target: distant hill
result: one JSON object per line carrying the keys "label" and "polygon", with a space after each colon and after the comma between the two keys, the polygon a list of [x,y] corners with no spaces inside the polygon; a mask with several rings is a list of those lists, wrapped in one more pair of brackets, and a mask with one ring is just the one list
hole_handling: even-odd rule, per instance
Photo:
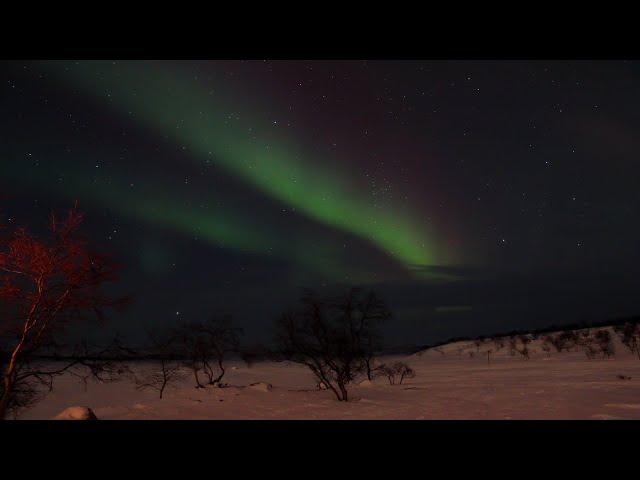
{"label": "distant hill", "polygon": [[456,337],[432,344],[413,347],[414,348],[406,347],[407,349],[401,352],[399,350],[392,353],[408,353],[412,354],[454,343],[463,342],[471,342],[477,340],[484,340],[505,337],[524,335],[540,336],[541,335],[567,331],[575,331],[593,328],[597,328],[612,327],[629,323],[635,324],[640,323],[640,316],[633,316],[631,317],[620,317],[597,322],[582,322],[564,325],[552,325],[538,329],[525,330],[523,329],[497,333],[489,335],[482,335],[474,337]]}

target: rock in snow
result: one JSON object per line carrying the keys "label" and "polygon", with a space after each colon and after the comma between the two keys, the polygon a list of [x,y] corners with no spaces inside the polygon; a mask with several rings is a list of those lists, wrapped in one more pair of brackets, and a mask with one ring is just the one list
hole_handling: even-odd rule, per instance
{"label": "rock in snow", "polygon": [[357,386],[364,387],[370,387],[374,386],[374,383],[371,381],[367,379],[366,379],[357,384],[359,385]]}
{"label": "rock in snow", "polygon": [[87,407],[77,406],[67,408],[59,414],[52,419],[57,420],[98,420],[94,413],[90,408]]}
{"label": "rock in snow", "polygon": [[272,389],[272,385],[268,383],[264,382],[258,382],[249,385],[249,388],[260,391],[267,392],[271,391]]}

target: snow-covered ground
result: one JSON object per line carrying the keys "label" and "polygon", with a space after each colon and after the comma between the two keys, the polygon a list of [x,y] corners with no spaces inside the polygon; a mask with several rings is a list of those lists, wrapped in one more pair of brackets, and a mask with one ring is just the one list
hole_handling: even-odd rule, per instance
{"label": "snow-covered ground", "polygon": [[[399,360],[407,362],[416,372],[416,377],[393,387],[383,378],[376,379],[373,385],[353,386],[350,390],[353,402],[338,402],[330,391],[316,391],[314,378],[308,370],[295,364],[264,362],[248,367],[240,361],[229,362],[226,380],[231,386],[227,388],[194,389],[191,377],[166,391],[162,401],[154,391],[137,391],[131,380],[110,384],[88,384],[87,390],[72,377],[64,377],[58,380],[54,391],[35,407],[23,414],[22,419],[51,419],[69,406],[89,406],[99,419],[640,419],[640,361],[616,341],[616,356],[609,359],[589,359],[580,351],[547,354],[541,350],[539,340],[531,344],[531,357],[527,361],[518,354],[511,356],[506,347],[493,354],[488,365],[486,350],[496,346],[489,344],[478,347],[471,342],[460,342],[412,355],[383,358],[384,362]],[[274,386],[269,392],[247,387],[254,382],[266,382]],[[133,369],[154,368],[149,364],[132,364]]]}

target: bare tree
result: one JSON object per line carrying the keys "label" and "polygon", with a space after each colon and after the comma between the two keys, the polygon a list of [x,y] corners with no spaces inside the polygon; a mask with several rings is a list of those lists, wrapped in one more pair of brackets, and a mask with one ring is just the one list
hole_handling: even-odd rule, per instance
{"label": "bare tree", "polygon": [[[103,308],[123,305],[126,299],[110,299],[101,294],[101,286],[114,280],[117,266],[105,257],[92,252],[77,232],[83,218],[75,206],[61,222],[53,214],[49,226],[50,239],[39,239],[22,227],[10,233],[0,228],[0,302],[3,318],[0,328],[0,365],[2,369],[0,392],[0,419],[5,418],[8,411],[14,412],[31,404],[41,398],[42,386],[52,388],[54,378],[66,372],[76,371],[81,367],[87,368],[90,375],[99,380],[106,371],[114,372],[107,363],[101,365],[86,345],[65,350],[56,340],[70,324],[88,319],[87,313],[95,313],[98,320],[103,318]],[[44,355],[58,359],[58,367],[47,369],[36,359]],[[68,362],[60,367],[63,355]]]}
{"label": "bare tree", "polygon": [[511,335],[509,338],[509,352],[512,357],[517,353],[520,354],[523,359],[528,360],[530,351],[528,346],[532,340],[528,335]]}
{"label": "bare tree", "polygon": [[598,353],[598,349],[596,345],[588,339],[587,339],[582,338],[579,344],[579,345],[583,350],[588,359],[592,359],[596,357]]}
{"label": "bare tree", "polygon": [[380,371],[382,375],[386,376],[388,380],[390,385],[395,385],[397,381],[397,384],[402,384],[405,378],[415,378],[415,371],[404,362],[396,362],[391,365],[386,365],[384,364],[378,367],[378,371]]}
{"label": "bare tree", "polygon": [[530,358],[529,355],[530,351],[529,346],[532,340],[528,335],[519,335],[518,339],[521,345],[517,350],[524,359],[527,360]]}
{"label": "bare tree", "polygon": [[583,350],[588,359],[592,359],[596,358],[601,354],[603,358],[609,358],[615,354],[614,346],[610,332],[604,329],[593,331],[586,329],[577,334],[575,344]]}
{"label": "bare tree", "polygon": [[[233,327],[229,316],[224,317],[213,317],[207,322],[201,324],[201,331],[204,336],[208,355],[203,357],[203,364],[204,370],[209,380],[209,385],[213,385],[222,386],[222,380],[225,374],[224,362],[227,355],[239,352],[239,337],[242,333],[241,329]],[[218,370],[210,365],[211,359],[215,362]]]}
{"label": "bare tree", "polygon": [[623,325],[615,326],[614,330],[618,335],[623,344],[629,349],[632,354],[636,354],[640,360],[640,323],[636,322],[628,322]]}
{"label": "bare tree", "polygon": [[613,357],[615,354],[615,346],[613,340],[610,335],[609,336],[604,343],[601,343],[601,347],[603,352],[603,355],[607,357],[608,358]]}
{"label": "bare tree", "polygon": [[545,342],[553,346],[558,353],[560,353],[564,350],[568,351],[578,345],[579,339],[579,335],[574,331],[565,331],[554,334],[549,334],[544,337],[544,342]]}
{"label": "bare tree", "polygon": [[183,364],[192,371],[195,381],[195,388],[202,388],[206,387],[200,381],[199,373],[204,369],[204,359],[211,354],[206,341],[198,323],[184,323],[173,330],[173,340],[178,352],[183,359]]}
{"label": "bare tree", "polygon": [[319,382],[331,390],[339,401],[348,401],[347,386],[361,373],[371,376],[374,347],[374,336],[372,332],[375,321],[389,317],[388,311],[373,293],[366,295],[362,303],[356,300],[357,296],[353,291],[340,299],[321,299],[310,291],[305,291],[301,301],[301,308],[289,311],[282,315],[277,324],[276,336],[277,356],[306,366],[311,370]]}
{"label": "bare tree", "polygon": [[203,372],[208,381],[207,385],[222,386],[221,381],[225,374],[224,361],[226,356],[230,353],[238,351],[240,329],[232,327],[230,317],[214,317],[206,322],[195,322],[183,324],[174,331],[174,338],[185,358],[185,365],[192,370],[196,384],[196,388],[205,388],[200,381],[199,372]]}
{"label": "bare tree", "polygon": [[547,356],[550,356],[552,348],[552,347],[555,348],[554,339],[553,334],[547,334],[541,337],[542,341],[542,348],[547,354]]}
{"label": "bare tree", "polygon": [[374,356],[382,347],[380,335],[377,330],[378,324],[391,318],[391,312],[383,301],[372,291],[365,293],[357,288],[351,288],[346,295],[336,298],[332,306],[344,317],[341,322],[354,325],[353,332],[354,340],[360,344],[365,370],[368,380],[373,380]]}
{"label": "bare tree", "polygon": [[165,389],[174,383],[184,379],[181,362],[176,358],[173,338],[166,334],[162,335],[151,332],[147,333],[150,345],[146,353],[153,360],[159,362],[159,369],[155,369],[155,363],[150,371],[144,371],[135,376],[136,389],[141,390],[153,390],[158,392],[160,400],[162,399]]}
{"label": "bare tree", "polygon": [[615,353],[615,349],[612,337],[609,331],[610,330],[602,329],[596,331],[594,335],[594,339],[602,356],[608,358],[612,357]]}

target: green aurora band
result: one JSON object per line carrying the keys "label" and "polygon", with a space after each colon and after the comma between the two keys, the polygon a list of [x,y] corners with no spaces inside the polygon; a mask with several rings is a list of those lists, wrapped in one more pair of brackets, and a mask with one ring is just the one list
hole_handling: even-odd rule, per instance
{"label": "green aurora band", "polygon": [[[366,195],[360,195],[345,175],[323,166],[321,161],[313,161],[303,155],[292,139],[281,139],[267,143],[258,139],[259,123],[254,117],[251,129],[237,121],[226,121],[230,112],[238,112],[241,102],[230,102],[229,92],[223,95],[209,89],[193,78],[187,78],[180,71],[169,70],[151,62],[67,62],[52,61],[42,63],[44,68],[68,88],[76,88],[130,119],[171,139],[178,145],[186,145],[194,158],[213,163],[264,193],[314,220],[367,240],[409,269],[415,266],[450,263],[448,256],[444,251],[436,251],[434,239],[425,231],[424,223],[413,220],[405,207],[389,204],[383,208],[373,208]],[[204,222],[185,211],[153,210],[141,205],[139,215],[148,215],[155,220],[193,231],[192,225]],[[234,235],[235,227],[226,228],[216,221],[218,225],[212,235],[218,245],[237,245],[245,235]]]}
{"label": "green aurora band", "polygon": [[[65,172],[63,182],[50,181],[56,176],[55,162],[48,162],[37,167],[15,168],[19,163],[17,159],[12,162],[0,162],[0,174],[3,179],[19,184],[24,182],[24,178],[28,177],[30,186],[45,190],[51,190],[65,196],[73,192],[74,198],[80,198],[83,204],[86,202],[116,211],[120,214],[135,220],[140,220],[153,225],[161,225],[172,230],[193,235],[218,247],[240,252],[296,261],[296,265],[306,267],[308,271],[295,271],[301,281],[311,274],[320,274],[327,280],[354,281],[358,283],[367,283],[375,279],[375,272],[349,257],[341,248],[324,239],[310,237],[303,232],[292,234],[287,243],[283,242],[281,236],[267,225],[259,224],[240,212],[214,206],[205,210],[182,206],[180,197],[167,194],[170,189],[159,186],[138,186],[134,189],[128,189],[122,176],[112,171],[110,184],[92,179],[90,175],[72,170]],[[308,253],[312,245],[313,255]]]}

